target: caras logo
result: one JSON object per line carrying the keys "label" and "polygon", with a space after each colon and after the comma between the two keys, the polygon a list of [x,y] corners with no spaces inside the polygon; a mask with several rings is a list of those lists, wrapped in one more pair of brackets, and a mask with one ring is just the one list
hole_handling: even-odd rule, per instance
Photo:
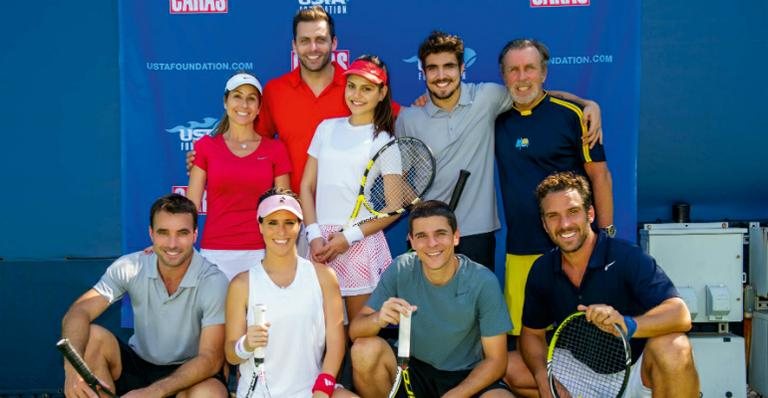
{"label": "caras logo", "polygon": [[561,7],[584,6],[590,6],[590,0],[530,0],[530,8],[549,7]]}
{"label": "caras logo", "polygon": [[[466,79],[466,71],[475,63],[477,59],[477,55],[476,51],[469,47],[465,47],[464,59],[465,69],[464,73],[462,75],[462,79]],[[409,63],[413,63],[417,64],[418,72],[418,80],[425,80],[422,65],[418,55],[415,55],[402,61]]]}
{"label": "caras logo", "polygon": [[170,0],[170,5],[169,9],[170,14],[190,14],[213,13],[228,13],[228,0]]}
{"label": "caras logo", "polygon": [[[201,202],[201,207],[198,213],[200,215],[205,215],[207,212],[207,190],[204,190],[203,195]],[[172,193],[180,194],[186,197],[188,190],[188,185],[182,185],[180,186],[172,186]]]}
{"label": "caras logo", "polygon": [[203,122],[189,121],[187,126],[179,125],[169,129],[165,129],[168,133],[178,133],[180,142],[180,150],[185,152],[193,149],[193,143],[205,135],[210,135],[218,119],[210,117],[205,117]]}
{"label": "caras logo", "polygon": [[298,0],[299,9],[304,9],[312,7],[318,5],[323,7],[328,14],[347,14],[347,10],[348,0]]}
{"label": "caras logo", "polygon": [[[350,54],[349,50],[334,50],[331,55],[331,60],[336,62],[342,69],[346,70],[349,66]],[[297,55],[295,51],[291,51],[291,71],[299,67],[299,60]]]}

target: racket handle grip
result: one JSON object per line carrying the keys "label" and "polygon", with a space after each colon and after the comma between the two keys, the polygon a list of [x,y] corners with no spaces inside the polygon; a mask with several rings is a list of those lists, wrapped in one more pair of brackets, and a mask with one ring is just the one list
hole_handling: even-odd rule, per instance
{"label": "racket handle grip", "polygon": [[449,207],[452,211],[456,209],[457,206],[464,189],[467,180],[471,173],[469,171],[462,169],[459,174],[459,177],[455,186],[452,192],[451,197],[449,203]]}
{"label": "racket handle grip", "polygon": [[[266,314],[267,308],[266,304],[257,303],[251,307],[251,311],[253,315],[253,325],[257,325],[262,326],[266,324],[267,320]],[[264,357],[265,353],[264,347],[259,347],[254,350],[254,358],[263,362]],[[257,361],[257,367],[259,364]]]}
{"label": "racket handle grip", "polygon": [[[65,358],[88,385],[95,389],[97,386],[101,386],[100,381],[95,377],[93,373],[79,354],[75,351],[70,342],[67,338],[62,338],[56,345],[57,348]],[[111,397],[115,397],[117,396],[107,389],[102,388],[98,391],[104,392]]]}
{"label": "racket handle grip", "polygon": [[411,320],[411,315],[405,315],[401,313],[400,316],[399,324],[398,347],[398,351],[397,355],[399,359],[406,359],[410,357],[410,342]]}

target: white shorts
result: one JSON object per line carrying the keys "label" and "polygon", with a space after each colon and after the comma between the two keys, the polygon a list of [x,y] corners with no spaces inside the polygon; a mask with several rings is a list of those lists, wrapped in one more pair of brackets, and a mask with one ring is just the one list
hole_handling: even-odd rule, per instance
{"label": "white shorts", "polygon": [[265,252],[263,249],[255,250],[223,250],[201,249],[199,253],[212,263],[217,265],[220,270],[231,280],[239,273],[248,270],[253,266],[258,263],[264,258]]}
{"label": "white shorts", "polygon": [[641,370],[642,368],[643,354],[641,354],[636,363],[632,366],[627,386],[623,395],[624,398],[652,398],[652,391],[642,383]]}

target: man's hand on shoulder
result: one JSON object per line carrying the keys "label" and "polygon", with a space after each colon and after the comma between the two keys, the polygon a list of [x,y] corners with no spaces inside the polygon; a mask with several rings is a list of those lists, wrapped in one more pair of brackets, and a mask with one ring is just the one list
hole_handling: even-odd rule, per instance
{"label": "man's hand on shoulder", "polygon": [[427,103],[428,98],[428,94],[424,93],[426,94],[423,94],[418,97],[413,101],[412,106],[417,107],[424,107]]}
{"label": "man's hand on shoulder", "polygon": [[191,150],[186,153],[186,170],[188,176],[194,164],[196,153],[194,150]]}
{"label": "man's hand on shoulder", "polygon": [[584,120],[587,126],[587,135],[582,138],[583,142],[589,145],[590,149],[594,147],[599,142],[602,146],[603,140],[601,110],[599,105],[595,101],[585,100],[585,106],[583,110]]}

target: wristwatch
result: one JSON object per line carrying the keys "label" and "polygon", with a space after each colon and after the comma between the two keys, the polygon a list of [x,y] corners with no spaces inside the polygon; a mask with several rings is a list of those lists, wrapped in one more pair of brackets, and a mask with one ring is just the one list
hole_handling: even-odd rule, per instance
{"label": "wristwatch", "polygon": [[604,232],[605,231],[609,238],[614,238],[616,234],[616,229],[615,225],[612,224],[601,228]]}

